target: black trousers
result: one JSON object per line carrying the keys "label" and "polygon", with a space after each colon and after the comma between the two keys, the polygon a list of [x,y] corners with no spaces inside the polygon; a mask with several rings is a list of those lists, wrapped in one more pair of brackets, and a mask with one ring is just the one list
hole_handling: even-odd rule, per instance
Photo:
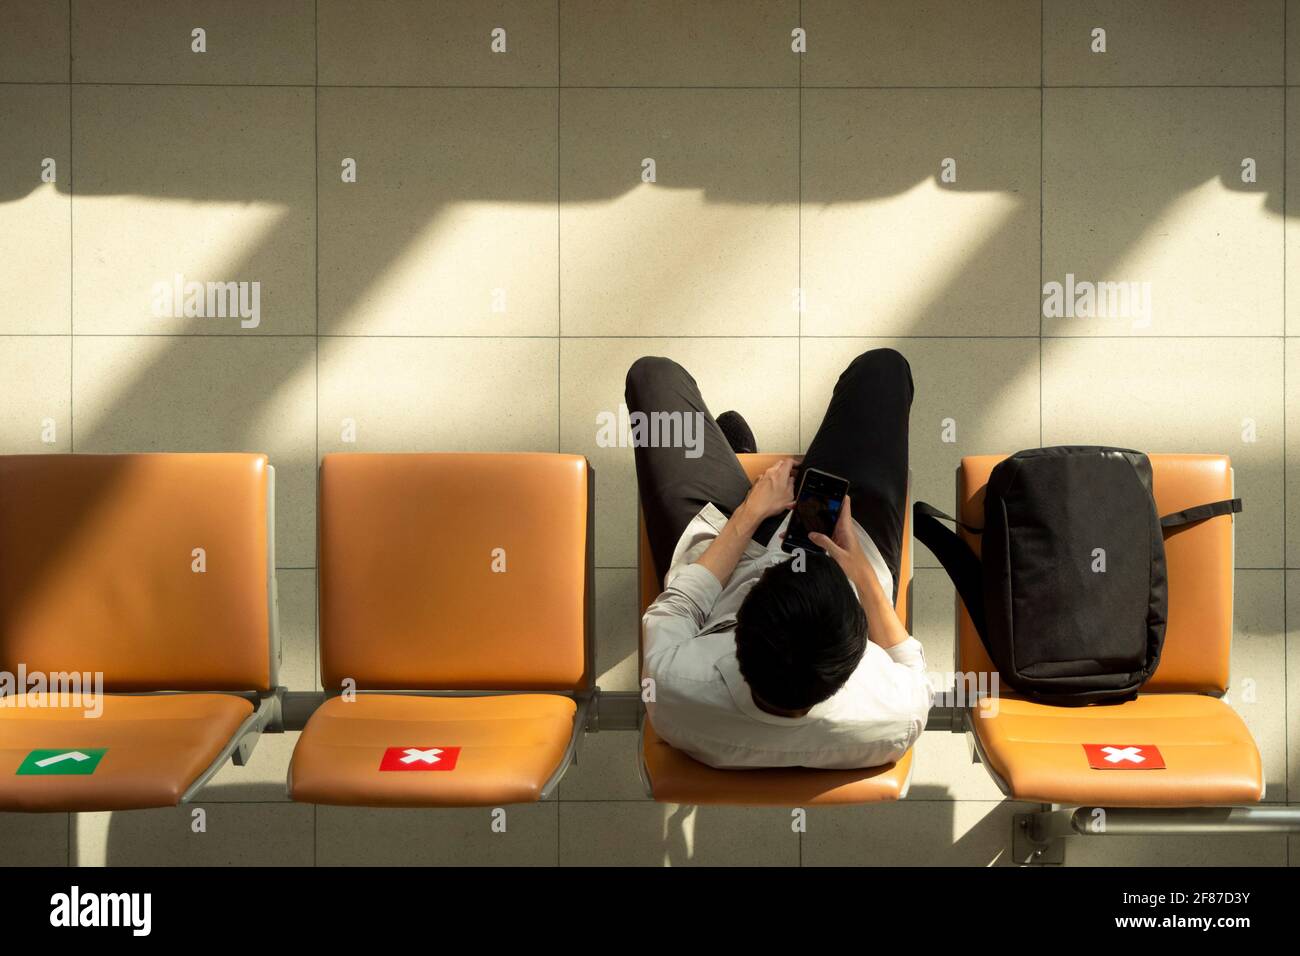
{"label": "black trousers", "polygon": [[[899,582],[908,471],[908,422],[914,390],[910,367],[902,355],[891,349],[876,349],[857,356],[841,374],[821,424],[804,457],[803,464],[849,479],[853,517],[874,540],[892,573],[896,592]],[[695,380],[678,363],[663,357],[644,357],[634,362],[626,377],[625,402],[630,413],[699,413],[703,427],[701,455],[691,459],[682,447],[652,447],[636,442],[634,453],[640,499],[652,554],[661,580],[668,569],[675,546],[690,521],[710,502],[729,517],[747,496],[751,483],[706,405]],[[765,546],[785,516],[778,515],[766,520],[753,537]]]}

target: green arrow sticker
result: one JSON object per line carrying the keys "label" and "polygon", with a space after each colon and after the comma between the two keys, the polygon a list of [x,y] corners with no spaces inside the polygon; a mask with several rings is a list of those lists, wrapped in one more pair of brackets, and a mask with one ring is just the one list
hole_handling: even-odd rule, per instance
{"label": "green arrow sticker", "polygon": [[81,749],[39,749],[31,751],[17,769],[17,775],[93,775],[108,748],[83,748]]}

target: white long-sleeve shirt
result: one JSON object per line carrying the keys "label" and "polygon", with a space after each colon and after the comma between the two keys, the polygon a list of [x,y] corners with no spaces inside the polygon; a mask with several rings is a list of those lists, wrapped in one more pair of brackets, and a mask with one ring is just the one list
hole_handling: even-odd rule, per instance
{"label": "white long-sleeve shirt", "polygon": [[[769,714],[757,707],[738,667],[735,645],[735,615],[748,591],[768,566],[792,557],[781,549],[780,527],[766,548],[751,540],[725,588],[709,570],[694,563],[725,525],[727,518],[710,503],[692,521],[677,544],[665,582],[665,591],[643,615],[643,677],[653,680],[653,701],[647,701],[647,714],[660,738],[704,763],[719,768],[781,767],[850,768],[879,766],[899,759],[923,732],[933,697],[921,644],[913,637],[887,650],[869,641],[860,664],[839,692],[796,719]],[[886,595],[892,593],[892,577],[875,543],[854,523],[865,553]]]}

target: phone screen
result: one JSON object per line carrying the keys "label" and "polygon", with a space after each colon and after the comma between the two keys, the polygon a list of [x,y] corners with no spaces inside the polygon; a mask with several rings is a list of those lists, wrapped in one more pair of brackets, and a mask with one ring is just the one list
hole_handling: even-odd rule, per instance
{"label": "phone screen", "polygon": [[833,534],[848,487],[847,480],[816,469],[808,469],[803,474],[796,501],[782,546],[785,551],[790,552],[798,548],[821,554],[825,550],[809,540],[808,535],[814,531],[829,537]]}

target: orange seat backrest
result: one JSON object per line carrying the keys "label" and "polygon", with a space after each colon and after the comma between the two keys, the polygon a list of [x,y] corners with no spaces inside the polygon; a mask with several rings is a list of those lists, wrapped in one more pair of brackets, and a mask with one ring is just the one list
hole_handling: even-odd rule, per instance
{"label": "orange seat backrest", "polygon": [[[29,673],[100,672],[107,690],[271,690],[271,541],[268,526],[268,464],[265,456],[253,454],[175,454],[59,455],[0,456],[0,668],[14,673],[21,663]],[[207,569],[195,570],[200,556]]]}
{"label": "orange seat backrest", "polygon": [[[662,591],[662,582],[658,579],[643,522],[639,519],[639,554],[638,558],[640,613],[642,614]],[[783,458],[792,457],[801,462],[802,457],[772,453],[756,453],[737,455],[751,482],[755,481],[768,468]],[[910,508],[906,511],[901,562],[901,573],[904,578],[909,578],[911,571],[911,519]],[[899,584],[896,610],[905,626],[910,629],[910,580],[904,580]]]}
{"label": "orange seat backrest", "polygon": [[591,471],[584,457],[574,455],[437,453],[429,454],[330,454],[321,463],[319,497],[319,621],[322,679],[326,689],[338,689],[349,677],[362,689],[459,690],[582,690],[594,681],[590,641],[591,559]]}
{"label": "orange seat backrest", "polygon": [[[1196,692],[1220,695],[1228,688],[1233,619],[1233,520],[1224,515],[1178,529],[1165,538],[1169,608],[1165,641],[1157,671],[1142,689],[1146,692]],[[1232,498],[1234,485],[1228,456],[1197,454],[1151,454],[1156,510],[1163,515],[1203,503]],[[962,521],[977,527],[984,526],[984,491],[992,469],[1005,455],[964,457],[958,470],[957,501]],[[958,670],[965,673],[988,673],[993,668],[972,622],[958,597]],[[980,536],[963,531],[961,536],[979,553]]]}

